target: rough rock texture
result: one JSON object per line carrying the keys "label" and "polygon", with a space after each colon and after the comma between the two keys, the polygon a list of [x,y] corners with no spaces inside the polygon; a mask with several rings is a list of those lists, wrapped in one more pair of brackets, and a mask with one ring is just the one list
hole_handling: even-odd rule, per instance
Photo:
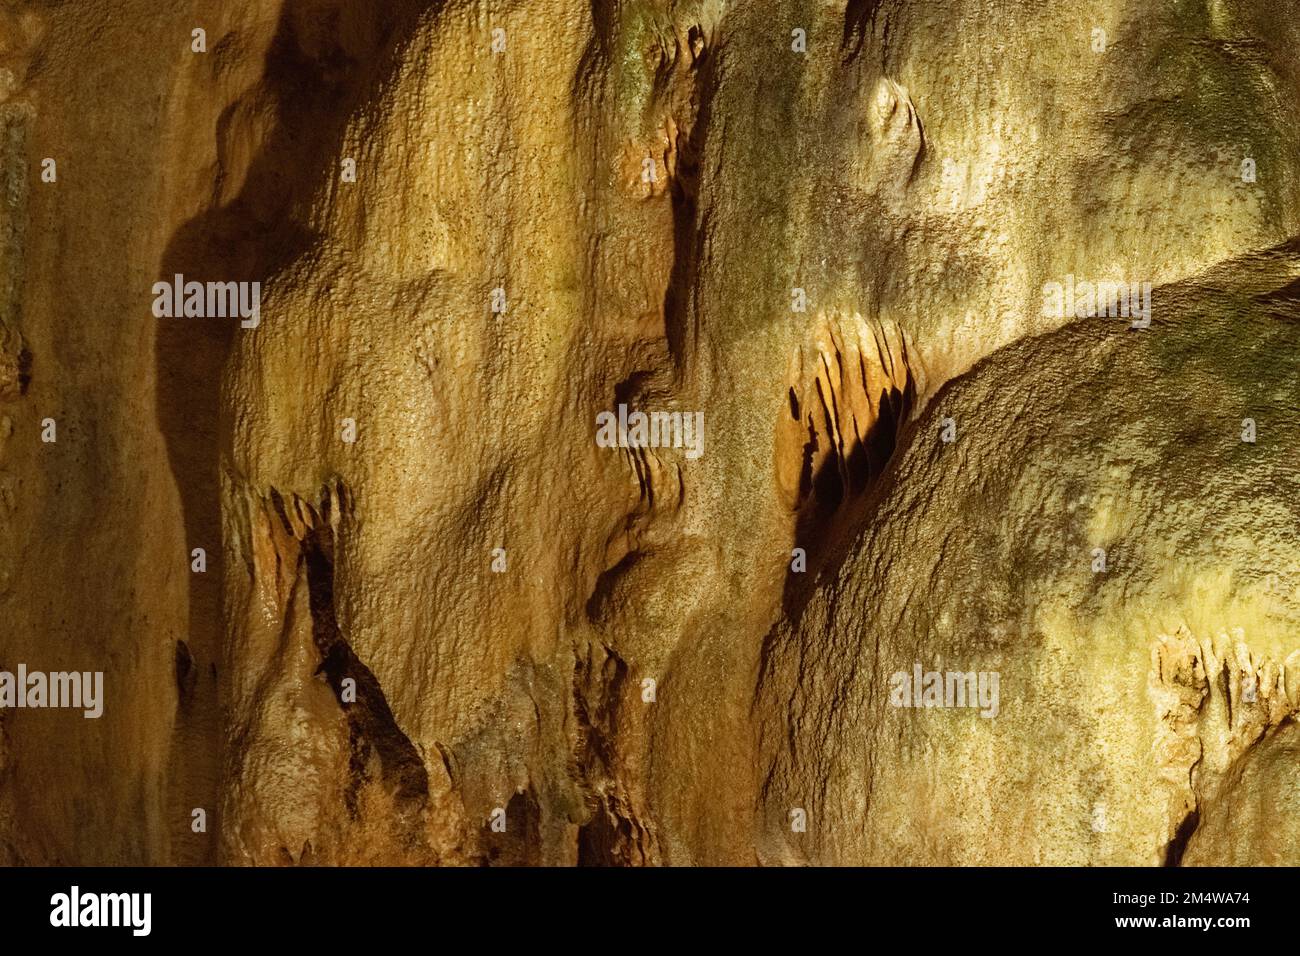
{"label": "rough rock texture", "polygon": [[[1220,854],[1228,816],[1262,813],[1262,800],[1281,808],[1294,797],[1294,769],[1279,771],[1300,702],[1299,581],[1289,557],[1300,513],[1291,490],[1299,477],[1292,448],[1300,420],[1294,397],[1300,382],[1289,355],[1300,343],[1295,300],[1227,284],[1166,286],[1154,299],[1158,319],[1146,331],[1103,317],[1007,347],[943,390],[916,424],[841,565],[796,606],[769,643],[757,711],[764,725],[764,860],[962,864],[1152,864],[1177,861],[1203,807]],[[892,706],[891,676],[924,670],[1000,673],[1000,705],[993,720],[977,711]],[[1222,863],[1297,862],[1300,846],[1282,829],[1249,836],[1233,827],[1239,844]],[[1300,274],[1300,260],[1283,251],[1262,264],[1282,288]],[[808,833],[790,834],[787,813],[794,806],[807,811]],[[1241,441],[1242,420],[1256,421],[1256,443]],[[956,441],[942,441],[943,418],[955,421]],[[1218,857],[1197,840],[1202,863]],[[1096,566],[1095,548],[1105,550],[1105,571]]]}
{"label": "rough rock texture", "polygon": [[[0,710],[0,859],[25,863],[753,864],[758,863],[1295,863],[1300,853],[1293,756],[1299,677],[1294,497],[1300,256],[1300,25],[1286,0],[846,0],[528,0],[306,0],[6,2],[0,17],[0,669],[104,670],[105,710],[97,721],[70,710]],[[933,665],[1000,675],[999,714],[891,706],[891,675]],[[1073,276],[1154,284],[1152,325],[1043,313],[1043,285]],[[152,285],[175,277],[261,284],[261,320],[154,317]],[[704,414],[703,449],[598,446],[595,415],[619,407]]]}

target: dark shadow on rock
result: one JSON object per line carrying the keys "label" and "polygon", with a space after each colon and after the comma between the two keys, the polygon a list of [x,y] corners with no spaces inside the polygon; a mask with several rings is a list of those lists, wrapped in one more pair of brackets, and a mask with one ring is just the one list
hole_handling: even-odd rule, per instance
{"label": "dark shadow on rock", "polygon": [[783,613],[796,622],[823,570],[837,568],[874,505],[880,480],[894,456],[901,432],[910,415],[916,399],[914,381],[909,374],[902,389],[894,387],[880,393],[877,419],[858,440],[853,441],[842,457],[832,449],[818,469],[811,468],[817,442],[828,437],[809,423],[809,437],[800,484],[801,507],[797,517],[793,547],[803,549],[807,557],[807,570],[787,573],[782,599]]}
{"label": "dark shadow on rock", "polygon": [[[245,94],[248,111],[226,108],[213,134],[232,143],[242,136],[263,139],[239,193],[231,202],[205,211],[182,225],[172,236],[160,263],[159,282],[182,274],[186,281],[263,282],[307,251],[315,240],[305,216],[313,192],[335,169],[347,120],[365,101],[400,40],[410,34],[417,16],[432,5],[428,0],[379,4],[358,0],[287,0],[265,60],[261,84]],[[221,381],[235,335],[257,334],[240,327],[238,318],[161,318],[156,339],[157,413],[183,509],[187,553],[201,546],[207,553],[207,573],[190,575],[186,656],[199,679],[181,697],[171,755],[168,811],[174,819],[172,863],[215,863],[222,733],[217,689],[223,632],[220,462],[229,427],[221,406]],[[191,808],[207,808],[207,834],[191,833]],[[240,117],[264,118],[261,129],[235,127]],[[263,302],[262,322],[275,321]]]}

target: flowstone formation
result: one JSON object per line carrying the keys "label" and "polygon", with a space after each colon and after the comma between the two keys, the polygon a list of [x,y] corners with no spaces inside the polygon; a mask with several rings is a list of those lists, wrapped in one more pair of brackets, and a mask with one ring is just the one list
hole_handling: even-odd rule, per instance
{"label": "flowstone formation", "polygon": [[[1300,265],[1293,247],[1220,270],[1210,284],[1182,283],[1157,290],[1149,330],[1099,317],[1014,344],[940,391],[911,432],[845,558],[771,635],[756,711],[764,725],[763,859],[770,862],[1155,865],[1182,861],[1294,865],[1300,853],[1284,809],[1295,800],[1294,765],[1283,770],[1300,708],[1297,578],[1289,557],[1299,515],[1294,498],[1297,376],[1288,356],[1298,342],[1294,288]],[[787,812],[796,805],[806,814],[807,833],[790,833]]]}
{"label": "flowstone formation", "polygon": [[1294,753],[1300,690],[1295,506],[1300,255],[1300,24],[1285,1],[773,0],[246,0],[224,3],[76,0],[0,7],[0,672],[101,674],[103,716],[48,701],[0,709],[0,859],[13,863],[545,865],[820,864],[1282,864],[1300,857]]}

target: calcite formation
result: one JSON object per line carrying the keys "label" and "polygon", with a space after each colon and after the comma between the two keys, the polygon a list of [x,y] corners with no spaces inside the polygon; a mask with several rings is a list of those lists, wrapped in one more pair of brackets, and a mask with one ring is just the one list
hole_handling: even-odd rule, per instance
{"label": "calcite formation", "polygon": [[1300,707],[1300,457],[1300,22],[1288,0],[527,0],[235,0],[7,2],[0,6],[0,670],[101,679],[100,717],[47,696],[0,707],[0,860],[13,864],[779,865],[784,864],[1293,864],[1300,862],[1296,714]]}

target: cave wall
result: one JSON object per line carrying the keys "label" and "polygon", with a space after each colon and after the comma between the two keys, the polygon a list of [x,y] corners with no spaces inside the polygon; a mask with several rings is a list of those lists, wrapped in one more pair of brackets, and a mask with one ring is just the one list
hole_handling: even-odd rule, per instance
{"label": "cave wall", "polygon": [[[0,21],[0,666],[104,671],[104,717],[57,710],[0,711],[0,846],[8,863],[719,864],[937,862],[1078,863],[1287,860],[1295,840],[1261,835],[1233,847],[1224,818],[1285,812],[1294,690],[1288,683],[1293,469],[1283,450],[1295,418],[1289,354],[1299,226],[1296,22],[1280,0],[1167,3],[851,0],[846,4],[652,0],[485,2],[261,0],[211,4],[9,3]],[[998,718],[890,707],[887,680],[916,659],[1000,672],[1006,699]],[[1043,283],[1117,275],[1156,287],[1151,328],[1044,313]],[[601,448],[595,416],[620,406],[704,415],[702,455],[682,447]],[[154,282],[258,282],[260,321],[153,315]],[[1232,681],[1266,671],[1269,690],[1243,709]],[[1087,571],[1094,546],[1117,554],[1104,581]],[[1246,448],[1237,431],[1250,415],[1262,436]]]}

